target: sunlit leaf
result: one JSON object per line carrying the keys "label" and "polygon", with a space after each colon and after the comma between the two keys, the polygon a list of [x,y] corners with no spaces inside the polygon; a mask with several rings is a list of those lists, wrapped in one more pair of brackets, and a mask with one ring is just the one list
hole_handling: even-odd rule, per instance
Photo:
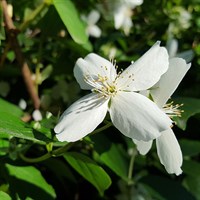
{"label": "sunlit leaf", "polygon": [[86,156],[82,154],[74,152],[69,152],[65,154],[64,157],[71,166],[82,176],[88,181],[95,186],[101,195],[103,195],[104,191],[110,186],[111,182],[111,180],[107,173],[103,170],[103,168],[97,165],[93,160]]}
{"label": "sunlit leaf", "polygon": [[[31,197],[34,199],[55,199],[56,195],[54,190],[52,186],[48,184],[44,178],[43,177],[39,170],[32,166],[15,166],[8,164],[6,164],[6,168],[8,169],[10,176],[14,177],[12,180],[11,184],[15,184],[15,186],[13,185],[11,186],[17,188],[16,192],[17,192],[19,196],[24,196]],[[20,186],[22,191],[19,190]]]}
{"label": "sunlit leaf", "polygon": [[1,136],[11,136],[34,141],[43,142],[49,142],[50,140],[48,137],[35,130],[34,130],[27,124],[23,122],[20,118],[23,113],[23,112],[21,109],[14,105],[1,99],[0,100],[0,132]]}
{"label": "sunlit leaf", "polygon": [[11,200],[11,197],[6,193],[2,191],[0,191],[0,199],[3,200]]}
{"label": "sunlit leaf", "polygon": [[80,44],[84,44],[87,42],[88,38],[86,34],[85,28],[84,25],[80,19],[80,18],[76,9],[76,8],[71,0],[53,0],[53,3],[62,20],[74,41]]}
{"label": "sunlit leaf", "polygon": [[0,112],[6,112],[6,113],[14,115],[19,117],[22,116],[23,112],[19,107],[13,104],[9,103],[9,102],[4,100],[0,98]]}

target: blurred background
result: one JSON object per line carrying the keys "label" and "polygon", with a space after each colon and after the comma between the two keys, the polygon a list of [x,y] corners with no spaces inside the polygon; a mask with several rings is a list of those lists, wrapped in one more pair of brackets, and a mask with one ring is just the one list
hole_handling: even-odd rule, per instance
{"label": "blurred background", "polygon": [[[77,0],[34,0],[30,1],[22,0],[2,0],[0,10],[1,25],[0,30],[0,199],[40,199],[70,199],[79,200],[83,199],[132,200],[200,200],[200,194],[200,97],[200,0],[155,0],[151,2],[147,0],[89,0],[85,1]],[[53,129],[59,117],[73,102],[89,92],[81,90],[73,75],[74,64],[79,57],[84,58],[89,52],[94,52],[109,60],[112,59],[116,60],[119,70],[124,69],[146,52],[156,41],[161,41],[161,45],[166,47],[170,57],[180,57],[193,64],[172,97],[173,101],[183,105],[182,117],[174,119],[176,123],[173,129],[181,147],[184,160],[182,168],[183,172],[180,176],[168,174],[158,158],[155,144],[146,156],[139,155],[130,139],[126,138],[114,127],[110,127],[73,144],[57,141]],[[134,160],[134,166],[130,165]]]}

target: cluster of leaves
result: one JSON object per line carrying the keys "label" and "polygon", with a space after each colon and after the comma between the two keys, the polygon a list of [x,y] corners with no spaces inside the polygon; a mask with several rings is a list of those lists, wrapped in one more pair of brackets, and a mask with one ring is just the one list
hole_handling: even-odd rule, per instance
{"label": "cluster of leaves", "polygon": [[[27,90],[26,83],[22,78],[24,73],[18,66],[18,54],[11,48],[12,44],[3,25],[3,7],[0,7],[0,18],[1,22],[0,33],[0,49],[1,53],[0,70],[0,187],[0,199],[116,199],[120,200],[137,199],[156,199],[161,200],[168,199],[172,200],[183,199],[189,200],[200,199],[200,166],[199,162],[200,148],[200,137],[198,132],[200,119],[200,45],[199,41],[200,23],[200,6],[198,0],[185,1],[175,0],[155,0],[152,4],[144,0],[143,4],[135,9],[132,19],[134,24],[129,36],[124,35],[123,31],[115,30],[113,21],[102,16],[98,24],[102,31],[102,36],[98,38],[88,37],[85,32],[85,25],[80,16],[82,14],[87,14],[93,9],[97,9],[100,4],[107,4],[104,0],[95,1],[67,0],[36,0],[30,1],[22,0],[18,1],[10,0],[6,2],[13,6],[13,14],[12,19],[16,28],[20,50],[25,58],[33,75],[35,89],[39,95],[41,102],[40,110],[43,116],[41,121],[34,121],[32,114],[35,108]],[[112,126],[105,130],[101,126],[91,135],[76,143],[58,142],[53,131],[59,115],[75,100],[83,95],[73,77],[73,69],[75,61],[91,52],[95,52],[105,57],[109,57],[111,50],[115,49],[115,57],[120,67],[126,66],[145,52],[156,40],[161,40],[164,46],[172,38],[177,39],[179,46],[178,53],[190,50],[189,60],[193,51],[192,67],[177,91],[173,100],[178,103],[184,104],[182,108],[184,112],[181,118],[175,119],[177,126],[174,130],[179,140],[184,155],[183,174],[178,177],[167,174],[158,159],[155,147],[145,156],[141,156],[136,152],[134,144],[128,139],[124,137]],[[23,111],[18,105],[20,99],[25,99],[27,106]],[[185,13],[189,15],[189,19],[185,17]]]}

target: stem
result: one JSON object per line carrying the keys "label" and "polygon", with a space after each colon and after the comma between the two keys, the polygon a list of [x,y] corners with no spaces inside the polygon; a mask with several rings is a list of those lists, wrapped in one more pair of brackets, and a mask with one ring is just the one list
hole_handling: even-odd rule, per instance
{"label": "stem", "polygon": [[[34,163],[40,162],[48,159],[52,157],[54,157],[59,156],[65,152],[75,144],[75,142],[73,143],[68,143],[65,145],[53,151],[47,153],[39,157],[35,158],[29,158],[20,153],[19,155],[21,159],[25,161],[25,162]],[[97,129],[90,134],[94,134],[102,131],[106,129],[111,126],[112,126],[112,123],[108,122],[106,125],[98,129]]]}
{"label": "stem", "polygon": [[46,153],[48,154],[44,154],[43,156],[35,158],[29,158],[23,155],[24,154],[19,154],[20,158],[26,162],[31,163],[35,163],[43,161],[48,159],[52,156],[51,153]]}
{"label": "stem", "polygon": [[8,35],[10,44],[12,49],[14,50],[16,58],[18,62],[20,67],[21,67],[21,71],[28,91],[33,102],[35,109],[39,109],[40,105],[40,100],[35,90],[34,82],[33,82],[31,77],[32,75],[30,70],[28,64],[25,59],[18,41],[17,39],[17,35],[19,32],[14,25],[12,20],[7,11],[7,4],[6,0],[2,0],[0,1],[3,9],[4,19],[5,24],[7,33]]}
{"label": "stem", "polygon": [[61,154],[65,152],[75,144],[76,143],[69,143],[51,152],[49,152],[39,157],[35,158],[29,158],[25,156],[21,153],[19,154],[20,158],[26,162],[33,163],[37,163],[48,159],[52,157],[60,156]]}
{"label": "stem", "polygon": [[134,182],[132,179],[134,164],[135,157],[136,155],[136,151],[133,149],[132,149],[130,161],[129,165],[128,178],[128,185],[132,185]]}
{"label": "stem", "polygon": [[98,129],[97,129],[90,134],[95,134],[100,132],[110,127],[111,125],[112,127],[112,123],[108,122],[107,124],[102,127]]}
{"label": "stem", "polygon": [[63,153],[65,152],[75,144],[76,142],[72,143],[69,143],[53,151],[52,152],[52,156],[59,156]]}

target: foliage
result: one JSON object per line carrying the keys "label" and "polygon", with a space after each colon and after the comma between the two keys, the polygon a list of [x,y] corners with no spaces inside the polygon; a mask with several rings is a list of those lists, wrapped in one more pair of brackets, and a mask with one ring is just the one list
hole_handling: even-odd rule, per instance
{"label": "foliage", "polygon": [[[115,30],[112,13],[109,9],[103,11],[109,2],[105,0],[94,1],[68,0],[35,0],[31,1],[19,0],[9,0],[6,2],[14,8],[11,20],[14,25],[10,27],[3,17],[4,5],[0,6],[0,50],[1,54],[0,67],[0,199],[97,199],[106,199],[129,200],[145,199],[172,200],[183,199],[187,200],[200,199],[200,165],[199,161],[200,151],[200,137],[199,132],[200,114],[200,44],[199,40],[200,26],[200,6],[197,0],[186,1],[174,0],[155,0],[152,4],[145,0],[142,5],[134,8],[132,17],[133,25],[128,36],[121,30]],[[77,99],[84,95],[86,91],[81,91],[73,75],[74,64],[79,57],[84,57],[90,52],[94,52],[108,59],[114,55],[120,69],[128,66],[131,61],[135,60],[157,41],[161,41],[162,46],[166,46],[175,38],[178,42],[178,49],[175,54],[183,57],[188,61],[192,61],[191,68],[172,98],[174,102],[181,104],[184,111],[181,118],[174,118],[177,125],[173,129],[180,143],[184,158],[183,168],[183,174],[178,177],[168,174],[160,163],[154,146],[145,157],[138,154],[132,141],[117,133],[119,131],[110,125],[107,118],[94,133],[77,142],[72,143],[60,142],[56,139],[53,129],[61,113]],[[93,9],[100,10],[101,17],[97,23],[102,31],[101,37],[97,38],[88,36],[85,31],[87,25],[82,19],[81,15],[87,15]],[[32,115],[34,111],[39,109],[42,114],[42,120],[38,120]],[[27,106],[22,107],[19,103],[22,98]],[[131,165],[134,160],[134,167]]]}

